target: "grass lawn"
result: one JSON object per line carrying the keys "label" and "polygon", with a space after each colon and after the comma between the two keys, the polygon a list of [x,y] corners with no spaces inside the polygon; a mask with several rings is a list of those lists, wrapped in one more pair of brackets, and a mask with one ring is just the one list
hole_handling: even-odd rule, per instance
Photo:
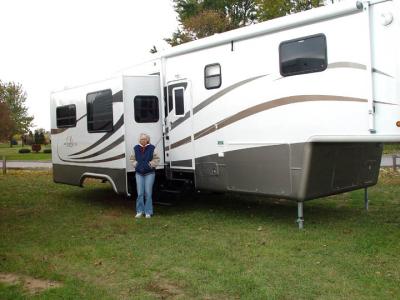
{"label": "grass lawn", "polygon": [[47,145],[47,146],[42,145],[42,149],[41,152],[37,153],[33,152],[29,153],[18,153],[19,150],[23,148],[30,149],[31,149],[31,146],[27,146],[21,147],[21,145],[14,146],[11,148],[9,147],[9,143],[0,143],[0,160],[5,155],[7,160],[25,160],[36,161],[47,160],[51,161],[51,153],[43,153],[44,148],[45,149],[51,149],[51,145]]}
{"label": "grass lawn", "polygon": [[391,144],[386,144],[384,145],[384,149],[383,153],[386,154],[400,154],[400,143],[389,143]]}
{"label": "grass lawn", "polygon": [[0,175],[0,275],[11,274],[59,282],[62,286],[33,295],[28,293],[21,281],[18,285],[0,284],[0,299],[60,299],[285,299],[400,299],[400,175],[384,169],[378,185],[369,190],[371,202],[368,214],[363,208],[363,191],[357,191],[305,203],[305,230],[299,231],[295,223],[297,205],[291,202],[231,195],[195,195],[171,206],[155,206],[155,216],[151,219],[134,219],[134,203],[115,196],[109,185],[91,181],[84,189],[53,183],[50,172],[38,171],[11,171],[5,176]]}

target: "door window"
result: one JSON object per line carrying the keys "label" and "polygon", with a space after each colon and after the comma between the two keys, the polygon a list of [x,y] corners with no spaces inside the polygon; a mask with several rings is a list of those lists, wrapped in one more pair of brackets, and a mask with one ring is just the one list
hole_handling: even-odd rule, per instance
{"label": "door window", "polygon": [[175,115],[183,115],[184,113],[184,89],[182,88],[175,88],[173,93],[174,97],[175,109]]}

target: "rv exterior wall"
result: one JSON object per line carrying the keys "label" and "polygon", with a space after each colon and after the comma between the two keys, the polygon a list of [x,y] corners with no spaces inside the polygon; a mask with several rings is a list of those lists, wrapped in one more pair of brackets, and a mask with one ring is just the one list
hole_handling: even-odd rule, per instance
{"label": "rv exterior wall", "polygon": [[[366,17],[364,11],[356,8],[355,2],[348,2],[329,11],[332,7],[261,24],[250,33],[251,29],[240,30],[184,46],[166,55],[165,76],[167,84],[177,79],[190,81],[191,105],[190,117],[186,118],[168,134],[179,145],[172,150],[177,161],[186,161],[194,157],[197,187],[221,190],[231,190],[279,196],[302,200],[374,184],[377,178],[381,147],[379,142],[400,141],[400,130],[394,125],[400,113],[399,104],[398,63],[393,66],[389,61],[399,61],[393,50],[397,46],[398,26],[374,29],[382,10],[394,11],[393,2],[381,3],[382,9],[372,8],[370,22],[373,27],[372,34],[381,37],[365,36]],[[320,72],[281,77],[279,47],[282,42],[305,39],[316,35],[324,35],[326,39],[327,67]],[[357,181],[359,173],[354,173],[354,185],[351,178],[342,178],[345,183],[341,187],[340,178],[336,178],[336,187],[330,186],[326,175],[327,184],[324,190],[318,190],[314,196],[310,190],[302,190],[319,175],[311,172],[319,164],[332,171],[339,166],[340,161],[349,161],[362,152],[369,153],[369,157],[363,156],[358,166],[371,164],[369,173],[364,175],[365,180]],[[204,68],[213,64],[220,64],[222,86],[217,89],[207,89],[205,85]],[[369,92],[372,82],[366,68],[372,62],[376,133],[369,132]],[[231,182],[236,173],[242,173],[247,158],[250,172],[246,178],[265,178],[252,189],[250,181],[241,186]],[[319,152],[328,153],[326,149],[315,142],[329,142],[331,146],[330,155],[337,160],[327,164],[315,160]],[[372,59],[365,50],[370,44],[370,39],[373,43],[372,56],[388,57],[378,60]],[[290,162],[299,155],[311,155],[302,157],[300,166],[295,166]],[[375,47],[377,42],[384,45],[390,39],[393,48]],[[193,127],[193,134],[185,136],[183,127]],[[268,179],[269,174],[280,174],[275,182]],[[353,143],[356,150],[347,150],[346,143]],[[335,156],[339,151],[348,154],[341,157]],[[282,26],[283,21],[294,26]],[[239,161],[242,168],[235,169]],[[279,182],[286,183],[285,187],[280,186]],[[267,162],[266,157],[274,158]],[[251,154],[255,150],[258,156]],[[345,7],[349,10],[339,10]]]}

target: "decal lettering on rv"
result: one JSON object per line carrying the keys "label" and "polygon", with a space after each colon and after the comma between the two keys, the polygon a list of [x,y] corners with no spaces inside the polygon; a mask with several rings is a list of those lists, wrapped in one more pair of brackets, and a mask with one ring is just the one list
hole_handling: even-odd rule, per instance
{"label": "decal lettering on rv", "polygon": [[73,141],[73,140],[72,136],[67,136],[66,140],[64,144],[64,146],[72,148],[72,147],[77,146],[77,143]]}

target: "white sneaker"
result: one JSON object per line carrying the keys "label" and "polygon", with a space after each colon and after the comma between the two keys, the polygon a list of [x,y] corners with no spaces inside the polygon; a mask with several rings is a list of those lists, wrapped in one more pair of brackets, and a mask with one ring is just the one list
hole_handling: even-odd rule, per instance
{"label": "white sneaker", "polygon": [[145,217],[147,218],[151,218],[151,215],[150,214],[146,214]]}
{"label": "white sneaker", "polygon": [[144,213],[137,213],[135,217],[136,218],[141,218],[143,214]]}

